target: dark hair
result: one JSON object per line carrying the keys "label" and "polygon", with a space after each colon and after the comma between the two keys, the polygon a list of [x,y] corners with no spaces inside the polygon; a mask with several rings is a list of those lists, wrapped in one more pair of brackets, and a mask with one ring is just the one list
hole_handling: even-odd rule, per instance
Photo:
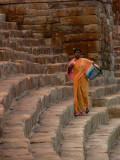
{"label": "dark hair", "polygon": [[81,54],[81,50],[78,48],[74,48],[74,53],[77,51],[79,51]]}

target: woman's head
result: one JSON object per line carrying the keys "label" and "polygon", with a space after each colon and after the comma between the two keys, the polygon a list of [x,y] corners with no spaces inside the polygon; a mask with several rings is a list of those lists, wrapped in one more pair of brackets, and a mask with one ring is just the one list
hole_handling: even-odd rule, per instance
{"label": "woman's head", "polygon": [[75,48],[74,51],[75,58],[78,58],[76,59],[80,58],[81,52],[82,51],[78,48]]}

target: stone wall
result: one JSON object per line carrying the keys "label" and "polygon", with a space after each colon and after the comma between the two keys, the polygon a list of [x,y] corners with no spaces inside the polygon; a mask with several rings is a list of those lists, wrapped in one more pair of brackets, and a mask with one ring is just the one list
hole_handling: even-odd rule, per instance
{"label": "stone wall", "polygon": [[114,29],[113,34],[114,46],[120,46],[120,37],[119,39],[120,31],[120,0],[113,0],[112,8],[113,8],[114,23]]}
{"label": "stone wall", "polygon": [[73,55],[73,48],[77,47],[81,48],[82,52],[84,56],[91,59],[100,64],[107,70],[113,70],[113,44],[112,39],[113,19],[113,15],[111,3],[111,0],[0,0],[1,7],[1,11],[7,15],[7,21],[15,21],[19,22],[20,28],[23,29],[31,29],[35,36],[39,36],[43,35],[45,40],[46,45],[52,45],[56,46],[56,52],[61,52],[62,50],[69,55]]}
{"label": "stone wall", "polygon": [[113,0],[113,4],[112,4],[114,15],[114,24],[116,25],[120,25],[120,0]]}

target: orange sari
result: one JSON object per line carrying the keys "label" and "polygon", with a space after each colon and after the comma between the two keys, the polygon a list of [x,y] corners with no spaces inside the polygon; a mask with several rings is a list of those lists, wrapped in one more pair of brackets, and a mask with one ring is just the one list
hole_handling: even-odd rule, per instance
{"label": "orange sari", "polygon": [[[72,70],[73,74],[74,90],[74,109],[75,115],[78,115],[84,112],[86,112],[86,108],[87,110],[89,106],[89,99],[88,95],[89,89],[88,80],[85,75],[84,73],[86,72],[86,71],[90,66],[93,62],[93,61],[83,58],[79,58],[76,62]],[[73,58],[72,63],[74,60]]]}

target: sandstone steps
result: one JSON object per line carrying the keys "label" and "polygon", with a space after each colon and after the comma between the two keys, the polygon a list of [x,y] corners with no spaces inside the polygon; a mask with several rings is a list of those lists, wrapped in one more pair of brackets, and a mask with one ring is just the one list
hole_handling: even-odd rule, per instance
{"label": "sandstone steps", "polygon": [[[91,89],[90,90],[90,97],[93,101],[94,107],[86,117],[80,117],[74,118],[73,97],[73,86],[61,86],[69,81],[66,73],[65,73],[68,62],[68,56],[62,54],[56,55],[54,47],[46,46],[44,45],[44,41],[42,36],[38,38],[34,38],[30,31],[20,31],[16,22],[0,22],[0,36],[4,39],[3,43],[1,39],[0,60],[3,61],[11,61],[9,62],[1,62],[2,65],[7,64],[8,69],[12,64],[15,76],[11,76],[13,72],[2,72],[3,77],[9,77],[5,79],[0,79],[1,100],[0,111],[0,133],[2,130],[3,135],[0,141],[0,160],[34,160],[32,159],[41,160],[57,160],[64,159],[62,160],[85,159],[86,155],[85,142],[90,133],[97,134],[98,127],[104,130],[103,124],[108,122],[107,104],[111,104],[111,113],[109,112],[111,117],[119,116],[115,114],[113,116],[114,109],[112,105],[115,103],[119,112],[119,94],[117,93],[119,90],[119,86],[115,84],[116,80],[113,78],[100,78],[90,82]],[[43,65],[42,72],[39,67],[39,63]],[[98,100],[98,99],[103,102],[101,107],[95,107],[101,105]],[[78,129],[79,131],[80,135],[74,135]],[[15,75],[20,74],[23,72],[29,75]],[[39,71],[33,70],[36,66]],[[41,74],[35,75],[37,73],[44,73],[45,70],[45,74]],[[110,127],[110,124],[104,126]],[[73,142],[73,137],[75,137],[75,141]],[[117,52],[120,48],[116,48]],[[20,68],[16,72],[16,68]],[[59,147],[61,143],[63,147]],[[118,57],[118,52],[115,53]],[[63,68],[58,68],[63,65]],[[116,128],[118,127],[117,122],[116,124]],[[58,153],[62,155],[59,157]],[[64,137],[63,141],[60,140]],[[47,67],[49,71],[46,71]],[[46,73],[53,73],[51,74],[46,74]],[[79,140],[82,143],[78,143]],[[65,141],[64,139],[69,139]],[[110,134],[111,137],[112,132]]]}
{"label": "sandstone steps", "polygon": [[60,63],[50,64],[44,65],[47,69],[47,73],[50,74],[61,72],[67,72],[67,70],[68,62],[63,62],[65,63]]}
{"label": "sandstone steps", "polygon": [[9,22],[3,21],[5,22],[1,21],[3,22],[0,21],[0,29],[7,30],[11,29],[12,30],[18,30],[19,29],[18,24],[19,23],[13,22]]}
{"label": "sandstone steps", "polygon": [[111,150],[110,155],[110,160],[119,160],[120,154],[120,137],[117,141],[117,142],[114,148]]}
{"label": "sandstone steps", "polygon": [[4,47],[13,46],[17,48],[17,46],[26,46],[24,47],[33,46],[40,46],[44,45],[44,43],[43,39],[37,38],[32,38],[34,37],[30,38],[25,38],[27,37],[21,38],[13,38],[15,37],[11,38],[13,37],[7,38],[2,37],[3,39],[2,40],[1,47],[4,46]]}
{"label": "sandstone steps", "polygon": [[66,124],[74,115],[74,106],[73,99],[69,99],[56,104],[55,104],[49,108],[42,114],[38,123],[36,127],[33,131],[33,133],[30,139],[31,152],[32,152],[36,160],[38,159],[40,160],[44,159],[45,160],[52,159],[56,160],[61,158],[55,153],[58,152],[59,146],[61,141],[62,133],[61,135],[61,130],[62,126]]}
{"label": "sandstone steps", "polygon": [[109,108],[108,107],[109,117],[112,118],[120,118],[120,104],[112,106]]}
{"label": "sandstone steps", "polygon": [[95,101],[95,98],[101,98],[102,96],[106,96],[117,93],[120,89],[120,87],[117,87],[120,85],[116,84],[106,84],[108,85],[95,86],[90,88],[89,95],[90,97],[94,98]]}
{"label": "sandstone steps", "polygon": [[32,38],[33,35],[31,31],[29,30],[19,30],[11,29],[13,30],[7,29],[9,30],[1,29],[0,30],[0,37],[4,39],[11,38],[27,38],[25,37],[30,38]]}
{"label": "sandstone steps", "polygon": [[34,55],[30,54],[26,53],[28,52],[17,51],[12,49],[8,47],[0,47],[0,61],[6,61],[21,60],[28,60],[32,62],[34,62]]}
{"label": "sandstone steps", "polygon": [[9,77],[3,80],[0,80],[0,88],[1,92],[0,103],[0,136],[3,132],[4,128],[3,122],[4,118],[4,113],[9,110],[12,103],[16,100],[20,98],[28,92],[29,90],[34,89],[40,87],[51,85],[58,85],[62,84],[61,77],[57,77],[56,75],[47,75],[39,74],[41,75],[31,74],[33,75],[27,74],[29,75],[22,75]]}
{"label": "sandstone steps", "polygon": [[104,160],[109,160],[109,155],[111,150],[114,146],[115,145],[117,140],[119,136],[120,130],[120,119],[116,119],[116,118],[114,119],[110,119],[108,124],[107,125],[103,125],[99,126],[97,130],[89,136],[87,141],[86,144],[86,149],[87,155],[86,153],[87,157],[86,160],[97,160],[95,159],[99,160],[103,159],[104,156]]}
{"label": "sandstone steps", "polygon": [[109,107],[120,104],[120,92],[117,93],[113,95],[109,95],[104,97],[93,99],[92,103],[94,108],[96,105],[100,107],[104,107],[104,106],[109,108]]}
{"label": "sandstone steps", "polygon": [[44,65],[46,66],[37,63],[33,63],[28,61],[22,60],[17,60],[12,62],[6,61],[1,61],[0,64],[0,78],[5,78],[9,76],[23,74],[54,74],[63,72],[63,74],[66,74],[67,77],[67,73],[66,71],[68,63],[59,63],[51,64],[48,66]]}
{"label": "sandstone steps", "polygon": [[[29,136],[33,127],[41,117],[41,116],[45,117],[41,114],[47,114],[47,119],[49,111],[45,111],[47,108],[54,104],[71,97],[72,95],[73,97],[73,87],[61,86],[57,86],[55,87],[51,87],[41,88],[37,90],[30,91],[28,95],[24,96],[23,98],[16,101],[13,107],[4,117],[4,133],[2,138],[0,142],[1,144],[0,150],[1,156],[4,160],[5,157],[9,157],[10,160],[15,157],[19,156],[19,158],[25,154],[29,159],[30,154],[28,139],[24,138]],[[73,115],[73,106],[73,99],[71,104],[68,100],[66,104],[70,104],[66,112],[62,106],[65,106],[63,101],[63,105],[59,104],[55,110],[54,106],[53,105],[52,115],[54,109],[55,116],[54,118],[56,117],[56,111],[58,115],[59,113],[58,111],[63,112],[64,112],[63,115],[60,114],[62,123],[66,122],[66,117],[67,113],[69,116],[69,112]],[[50,118],[49,121],[50,123],[50,120],[53,124],[53,120],[56,124],[56,121],[59,127],[59,116],[57,120],[53,119],[52,118],[52,122]],[[16,155],[10,154],[14,151],[13,150],[18,153],[19,153],[20,155]],[[43,118],[43,125],[46,125],[46,120],[45,122]],[[21,150],[23,150],[23,152],[21,155]],[[20,137],[21,139],[21,143],[19,143],[20,141]],[[65,119],[62,118],[64,117]]]}
{"label": "sandstone steps", "polygon": [[46,74],[47,72],[47,68],[44,67],[39,64],[30,62],[28,61],[22,61],[21,64],[19,60],[19,62],[17,62],[1,61],[0,64],[0,78],[5,78],[9,76],[17,75],[22,74]]}
{"label": "sandstone steps", "polygon": [[35,55],[27,53],[29,52],[17,51],[12,49],[7,47],[8,48],[0,47],[0,61],[9,61],[22,60],[26,60],[32,62],[34,62],[42,64],[57,63],[68,62],[68,55],[63,53],[57,54],[51,54],[53,55],[48,54],[42,55],[44,54]]}
{"label": "sandstone steps", "polygon": [[102,108],[97,107],[92,109],[88,116],[81,116],[74,119],[70,121],[68,125],[64,127],[62,131],[63,137],[63,141],[61,142],[61,146],[59,152],[61,159],[67,160],[67,158],[71,160],[73,159],[78,160],[84,160],[85,158],[85,141],[89,134],[93,132],[98,126],[99,124],[103,124],[108,122],[108,117],[107,108],[104,107]]}

